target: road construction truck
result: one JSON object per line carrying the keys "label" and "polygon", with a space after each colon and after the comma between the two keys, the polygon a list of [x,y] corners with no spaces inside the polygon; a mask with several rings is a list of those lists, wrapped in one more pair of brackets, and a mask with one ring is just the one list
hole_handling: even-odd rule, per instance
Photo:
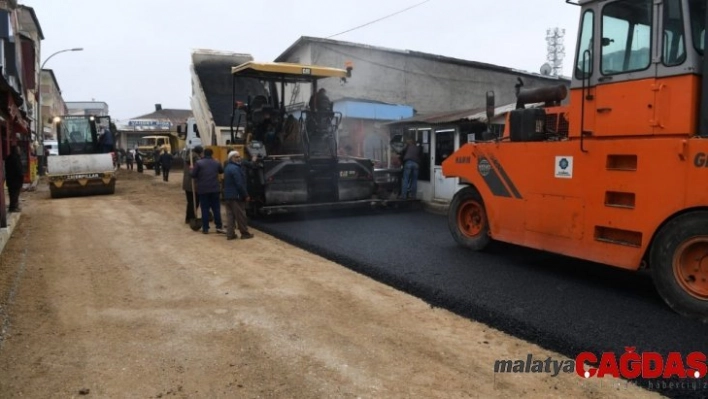
{"label": "road construction truck", "polygon": [[193,149],[197,146],[201,146],[203,145],[197,124],[196,123],[196,119],[193,117],[189,117],[186,122],[176,126],[177,133],[180,139],[184,141],[185,144],[183,149],[179,152],[185,152]]}
{"label": "road construction truck", "polygon": [[[225,146],[239,139],[243,140],[243,134],[244,128],[238,124],[238,115],[234,114],[234,103],[238,101],[245,102],[249,95],[253,97],[266,94],[266,90],[257,79],[246,77],[233,78],[231,74],[231,67],[254,60],[250,54],[236,53],[202,49],[193,51],[191,55],[192,63],[190,70],[192,86],[192,95],[190,101],[193,115],[204,146]],[[239,137],[232,137],[232,124],[235,130],[233,134]]]}
{"label": "road construction truck", "polygon": [[112,129],[110,117],[104,116],[65,115],[55,121],[59,155],[47,157],[48,168],[47,177],[52,198],[108,194],[114,194],[115,190],[117,166],[117,158],[115,152],[103,153],[99,144],[100,136],[105,129]]}
{"label": "road construction truck", "polygon": [[[570,89],[551,87],[526,90],[519,84],[516,108],[508,114],[504,135],[466,144],[442,163],[444,176],[462,180],[467,185],[456,193],[449,208],[448,223],[452,236],[462,247],[482,251],[493,239],[631,270],[649,268],[658,292],[670,307],[682,315],[708,322],[708,191],[704,183],[708,180],[708,63],[705,56],[706,30],[706,0],[581,0],[569,3],[580,6],[580,21]],[[569,93],[569,104],[563,103]],[[493,94],[489,102],[493,109]],[[540,107],[528,106],[540,102]]]}
{"label": "road construction truck", "polygon": [[237,84],[233,84],[234,114],[231,131],[235,133],[236,120],[245,119],[245,145],[248,160],[255,156],[257,160],[249,170],[249,194],[251,198],[247,208],[251,216],[316,209],[327,209],[363,206],[388,205],[403,201],[377,197],[378,188],[375,179],[374,163],[371,159],[340,155],[337,146],[337,131],[342,120],[342,113],[335,112],[329,99],[313,97],[313,108],[286,111],[286,86],[307,86],[311,93],[318,93],[318,82],[323,79],[337,79],[345,83],[352,73],[352,66],[348,65],[345,69],[289,63],[257,62],[250,61],[232,68],[233,79],[252,79],[260,82],[266,93],[248,93],[245,99]]}
{"label": "road construction truck", "polygon": [[153,169],[155,162],[154,152],[156,147],[159,149],[160,153],[164,150],[171,154],[180,151],[182,146],[180,143],[181,139],[177,135],[170,133],[166,133],[162,134],[154,134],[141,137],[137,147],[137,149],[143,156],[143,164],[148,169]]}

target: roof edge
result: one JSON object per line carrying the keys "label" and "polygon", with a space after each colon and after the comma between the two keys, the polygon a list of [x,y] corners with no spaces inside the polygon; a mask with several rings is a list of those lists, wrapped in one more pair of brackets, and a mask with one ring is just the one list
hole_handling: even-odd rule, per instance
{"label": "roof edge", "polygon": [[22,9],[27,10],[30,14],[30,16],[33,20],[37,28],[39,35],[40,40],[44,40],[45,38],[39,20],[33,7],[28,6],[21,4],[19,5],[20,9]]}
{"label": "roof edge", "polygon": [[[54,82],[55,85],[59,93],[61,94],[61,90],[55,75],[52,69],[43,69],[39,72],[48,72]],[[41,77],[40,80],[41,82]]]}
{"label": "roof edge", "polygon": [[318,43],[334,45],[340,45],[370,50],[373,50],[404,55],[446,63],[479,68],[489,70],[514,74],[518,74],[547,79],[551,81],[571,81],[567,77],[559,76],[548,76],[533,72],[505,66],[441,55],[411,50],[404,50],[364,44],[358,43],[306,36],[302,36],[276,58],[274,62],[281,62],[285,59],[297,49],[306,43]]}

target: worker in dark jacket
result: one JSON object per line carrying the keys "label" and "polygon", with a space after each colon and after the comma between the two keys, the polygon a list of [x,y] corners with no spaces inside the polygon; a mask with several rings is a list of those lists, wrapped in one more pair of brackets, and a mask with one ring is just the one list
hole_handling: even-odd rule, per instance
{"label": "worker in dark jacket", "polygon": [[185,223],[190,223],[190,221],[196,218],[195,209],[199,207],[199,197],[193,193],[193,184],[191,174],[192,169],[203,153],[203,148],[200,146],[196,146],[191,152],[191,163],[189,157],[189,152],[185,159],[185,164],[183,174],[183,182],[182,187],[185,192],[187,201],[187,205],[185,219]]}
{"label": "worker in dark jacket", "polygon": [[10,152],[5,161],[5,177],[10,201],[9,202],[9,212],[20,212],[19,199],[20,194],[24,181],[24,173],[18,145],[12,145],[10,148]]}
{"label": "worker in dark jacket", "polygon": [[155,172],[155,176],[159,176],[160,174],[160,165],[161,167],[160,161],[161,149],[157,146],[155,146],[153,150],[152,157],[153,155],[153,167]]}
{"label": "worker in dark jacket", "polygon": [[136,150],[135,153],[135,159],[137,167],[137,172],[139,173],[143,173],[144,166],[143,159],[143,154]]}
{"label": "worker in dark jacket", "polygon": [[408,138],[407,143],[401,154],[401,159],[403,167],[403,175],[401,193],[401,198],[406,199],[416,199],[417,193],[417,184],[419,169],[422,159],[422,149],[412,138]]}
{"label": "worker in dark jacket", "polygon": [[169,177],[169,173],[172,165],[173,157],[165,148],[159,158],[159,162],[161,166],[162,170],[163,181],[168,182]]}
{"label": "worker in dark jacket", "polygon": [[250,199],[247,188],[247,181],[245,167],[242,163],[241,154],[237,151],[231,151],[228,155],[228,163],[225,169],[224,176],[224,203],[227,211],[226,230],[227,240],[232,240],[237,238],[235,231],[235,225],[236,223],[242,239],[248,239],[254,237],[248,230],[245,206]]}
{"label": "worker in dark jacket", "polygon": [[195,179],[196,188],[198,193],[202,216],[202,232],[207,235],[209,231],[209,210],[213,213],[217,233],[225,234],[222,223],[220,205],[220,189],[219,174],[224,174],[224,169],[220,162],[212,158],[213,150],[208,148],[204,150],[204,157],[197,162],[190,175]]}

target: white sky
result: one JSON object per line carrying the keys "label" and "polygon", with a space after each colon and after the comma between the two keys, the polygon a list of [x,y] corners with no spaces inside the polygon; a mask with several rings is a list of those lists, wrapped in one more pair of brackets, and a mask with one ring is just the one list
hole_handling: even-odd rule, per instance
{"label": "white sky", "polygon": [[[34,8],[45,36],[42,46],[42,61],[56,51],[73,47],[83,47],[84,51],[59,54],[44,66],[55,71],[65,101],[85,101],[93,99],[107,102],[113,119],[123,120],[152,112],[158,102],[165,108],[189,109],[191,91],[189,69],[191,49],[200,48],[249,53],[258,61],[272,61],[301,36],[328,37],[422,2],[418,0],[357,0],[330,2],[319,0],[282,0],[260,1],[226,0],[19,0],[20,3]],[[415,8],[332,39],[397,49],[419,51],[537,72],[546,60],[547,46],[545,39],[547,28],[566,29],[564,75],[571,69],[579,16],[579,7],[566,4],[563,0],[431,0]]]}

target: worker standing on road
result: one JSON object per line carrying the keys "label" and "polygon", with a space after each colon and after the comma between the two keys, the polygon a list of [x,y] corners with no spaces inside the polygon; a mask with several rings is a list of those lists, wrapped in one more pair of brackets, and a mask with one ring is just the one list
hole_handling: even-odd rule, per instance
{"label": "worker standing on road", "polygon": [[245,208],[246,202],[250,200],[247,188],[247,182],[246,173],[243,168],[241,157],[239,151],[231,151],[228,155],[228,163],[225,169],[224,176],[224,203],[227,211],[226,230],[227,240],[232,240],[237,238],[235,233],[236,225],[241,235],[241,239],[249,239],[254,237],[248,230]]}
{"label": "worker standing on road", "polygon": [[417,145],[413,138],[408,137],[406,146],[405,146],[401,154],[401,159],[403,167],[403,175],[401,193],[401,199],[416,199],[417,193],[417,183],[419,171],[419,166],[422,159],[422,148]]}
{"label": "worker standing on road", "polygon": [[161,153],[160,148],[156,145],[153,150],[153,167],[155,172],[155,176],[159,176],[160,174],[160,157]]}
{"label": "worker standing on road", "polygon": [[143,173],[143,154],[136,150],[135,153],[135,159],[137,166],[137,172],[139,173]]}
{"label": "worker standing on road", "polygon": [[193,191],[191,172],[194,166],[203,153],[203,148],[200,146],[196,146],[191,152],[191,163],[188,155],[186,156],[183,177],[183,189],[185,192],[187,201],[187,205],[185,219],[185,223],[190,223],[190,221],[196,218],[195,209],[199,207],[199,195],[193,195]]}
{"label": "worker standing on road", "polygon": [[222,234],[226,233],[223,229],[221,216],[220,189],[219,174],[224,174],[224,169],[220,162],[212,158],[213,150],[208,148],[204,150],[204,157],[198,161],[191,172],[191,176],[195,179],[196,187],[198,193],[202,216],[202,230],[203,234],[209,234],[209,211],[213,212],[216,228],[216,232]]}
{"label": "worker standing on road", "polygon": [[166,149],[163,149],[163,153],[160,156],[159,161],[161,165],[162,169],[163,181],[168,182],[169,177],[169,173],[172,165],[173,157]]}
{"label": "worker standing on road", "polygon": [[9,199],[9,212],[20,212],[19,199],[20,194],[24,181],[24,173],[19,148],[15,143],[10,148],[10,153],[6,158],[4,163],[6,184],[8,189]]}
{"label": "worker standing on road", "polygon": [[129,170],[133,170],[134,157],[134,153],[133,150],[130,150],[126,152],[126,169]]}

